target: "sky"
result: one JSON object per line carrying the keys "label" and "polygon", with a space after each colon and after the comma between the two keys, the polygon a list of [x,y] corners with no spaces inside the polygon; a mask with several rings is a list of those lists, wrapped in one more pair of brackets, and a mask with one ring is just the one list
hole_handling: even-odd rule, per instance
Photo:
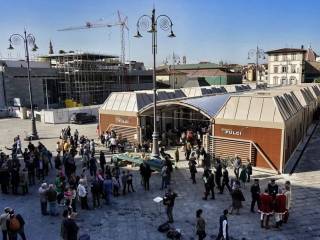
{"label": "sky", "polygon": [[161,30],[158,31],[158,42],[157,65],[162,64],[174,51],[177,56],[186,56],[187,63],[196,63],[201,61],[237,63],[244,64],[255,60],[248,60],[248,51],[258,46],[265,51],[285,47],[295,47],[300,48],[302,44],[307,48],[310,44],[316,52],[320,53],[320,22],[318,18],[318,11],[320,7],[320,1],[316,0],[0,0],[1,5],[0,24],[0,57],[24,58],[24,51],[21,43],[12,51],[7,50],[9,36],[14,33],[23,33],[24,28],[35,36],[39,49],[36,55],[48,54],[49,41],[52,41],[55,53],[61,49],[68,51],[72,50],[119,55],[121,50],[119,27],[93,29],[61,32],[56,29],[83,25],[88,21],[95,23],[100,22],[113,23],[117,21],[117,9],[124,16],[128,17],[129,32],[126,32],[126,60],[144,61],[147,66],[152,66],[151,34],[147,32],[142,32],[143,38],[134,38],[138,18],[144,14],[151,15],[152,7],[156,7],[156,14],[165,14],[171,17],[176,38],[167,38],[169,33]]}

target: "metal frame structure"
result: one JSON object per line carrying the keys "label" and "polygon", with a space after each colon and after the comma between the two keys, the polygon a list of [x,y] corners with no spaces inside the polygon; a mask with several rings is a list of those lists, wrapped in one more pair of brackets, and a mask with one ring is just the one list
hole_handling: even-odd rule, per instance
{"label": "metal frame structure", "polygon": [[248,55],[248,59],[250,59],[254,57],[255,55],[256,65],[256,86],[258,86],[259,85],[258,80],[258,71],[259,73],[259,82],[261,82],[261,73],[259,67],[259,59],[265,59],[265,51],[262,49],[257,45],[256,49],[253,49],[249,50]]}

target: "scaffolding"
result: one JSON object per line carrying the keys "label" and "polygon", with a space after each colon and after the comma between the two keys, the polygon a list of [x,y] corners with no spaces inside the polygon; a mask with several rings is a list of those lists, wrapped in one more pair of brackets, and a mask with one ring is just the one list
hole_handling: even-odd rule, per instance
{"label": "scaffolding", "polygon": [[78,53],[70,52],[72,53],[51,54],[40,58],[50,62],[51,67],[58,70],[59,78],[57,85],[57,91],[61,102],[70,99],[84,105],[101,104],[112,91],[114,85],[121,86],[119,90],[123,90],[123,74],[121,74],[121,69],[118,57],[111,55],[105,55],[89,53]]}

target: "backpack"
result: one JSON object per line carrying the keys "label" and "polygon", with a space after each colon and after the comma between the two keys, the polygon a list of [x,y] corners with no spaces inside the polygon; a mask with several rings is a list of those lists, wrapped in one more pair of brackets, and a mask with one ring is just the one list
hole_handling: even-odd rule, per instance
{"label": "backpack", "polygon": [[178,230],[174,229],[170,229],[167,233],[167,238],[174,240],[178,240],[181,239],[181,234]]}
{"label": "backpack", "polygon": [[158,228],[158,231],[163,233],[169,231],[170,227],[169,223],[165,223],[161,224]]}
{"label": "backpack", "polygon": [[21,226],[20,222],[19,221],[16,217],[15,215],[14,217],[10,218],[9,227],[10,230],[16,232],[16,231],[20,230]]}

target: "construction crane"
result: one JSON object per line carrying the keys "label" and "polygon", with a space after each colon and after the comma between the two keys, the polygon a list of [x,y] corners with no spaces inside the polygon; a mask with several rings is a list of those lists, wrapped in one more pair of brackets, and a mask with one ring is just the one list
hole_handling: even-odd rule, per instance
{"label": "construction crane", "polygon": [[128,22],[128,18],[126,15],[123,19],[120,14],[119,9],[117,12],[118,18],[117,22],[113,23],[100,23],[86,22],[85,25],[74,27],[70,27],[57,30],[60,31],[69,31],[86,29],[101,28],[110,28],[115,26],[119,26],[120,28],[121,49],[121,53],[120,60],[123,65],[125,64],[126,57],[125,54],[125,31],[126,29],[129,33]]}

